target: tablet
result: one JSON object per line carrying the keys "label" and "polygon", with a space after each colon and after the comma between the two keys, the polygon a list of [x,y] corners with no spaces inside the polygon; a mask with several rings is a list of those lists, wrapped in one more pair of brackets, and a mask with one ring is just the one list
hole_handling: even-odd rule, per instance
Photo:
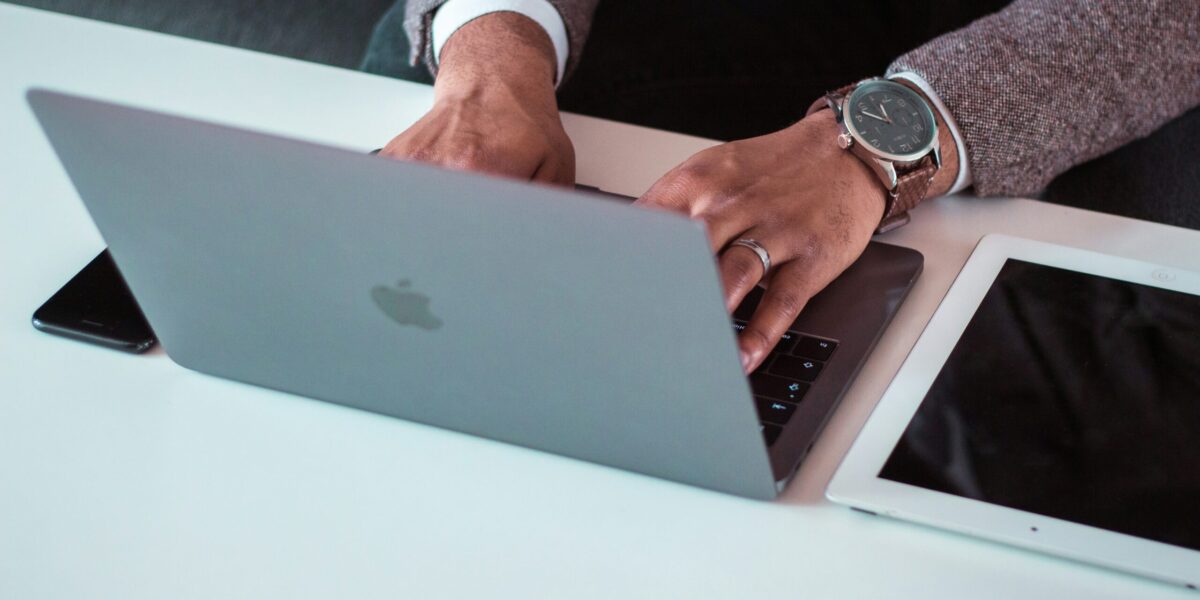
{"label": "tablet", "polygon": [[983,237],[883,396],[829,485],[828,498],[864,511],[932,525],[1191,587],[1200,586],[1200,274],[1078,249],[1000,235]]}

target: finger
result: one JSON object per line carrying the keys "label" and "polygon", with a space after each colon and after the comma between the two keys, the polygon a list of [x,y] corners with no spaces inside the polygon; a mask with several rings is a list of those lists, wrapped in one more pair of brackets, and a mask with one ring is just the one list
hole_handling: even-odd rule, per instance
{"label": "finger", "polygon": [[761,281],[765,274],[761,260],[755,252],[742,246],[730,246],[721,253],[718,259],[718,268],[723,289],[725,293],[726,310],[732,313],[750,291]]}
{"label": "finger", "polygon": [[771,277],[770,284],[749,323],[739,336],[738,343],[745,372],[750,373],[759,367],[768,354],[776,345],[807,303],[819,288],[813,278],[813,271],[805,261],[790,261],[779,268]]}
{"label": "finger", "polygon": [[683,193],[682,186],[669,173],[657,181],[644,193],[633,202],[635,206],[654,208],[686,213],[685,205],[687,196]]}
{"label": "finger", "polygon": [[381,156],[399,160],[407,160],[412,159],[412,153],[408,148],[404,141],[398,136],[386,144],[377,154]]}
{"label": "finger", "polygon": [[689,216],[695,216],[691,209],[695,201],[703,196],[705,188],[710,187],[710,182],[706,179],[704,170],[695,164],[698,155],[694,155],[662,176],[640,197],[635,201],[635,205],[658,208],[682,213]]}
{"label": "finger", "polygon": [[422,144],[405,136],[407,132],[388,143],[378,155],[398,160],[417,162],[446,167],[451,167],[445,154],[432,144]]}
{"label": "finger", "polygon": [[427,124],[432,117],[428,113],[411,126],[389,140],[379,152],[379,155],[399,160],[415,160],[423,162],[432,162],[433,154],[429,149],[434,145],[435,139],[427,135]]}
{"label": "finger", "polygon": [[563,186],[574,187],[574,177],[573,170],[566,169],[555,161],[549,160],[544,160],[532,174],[531,180],[534,181]]}
{"label": "finger", "polygon": [[559,175],[555,166],[548,161],[542,161],[529,178],[533,181],[553,184],[558,183]]}

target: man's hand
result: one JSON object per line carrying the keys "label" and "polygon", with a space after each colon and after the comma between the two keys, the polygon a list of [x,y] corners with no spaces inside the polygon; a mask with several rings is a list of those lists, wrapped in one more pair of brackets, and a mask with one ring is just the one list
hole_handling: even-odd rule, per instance
{"label": "man's hand", "polygon": [[[835,144],[839,131],[831,111],[823,110],[780,132],[718,146],[699,152],[661,178],[637,203],[679,212],[705,222],[713,252],[719,255],[718,264],[728,310],[733,311],[760,280],[766,289],[762,302],[738,340],[744,370],[749,373],[758,367],[811,297],[826,286],[861,255],[882,217],[885,205],[885,190],[881,181],[861,160]],[[764,279],[762,262],[753,250],[729,244],[741,238],[755,239],[768,251],[772,266]],[[943,192],[951,185],[940,172],[932,187]],[[957,162],[945,166],[957,169]]]}
{"label": "man's hand", "polygon": [[545,32],[533,20],[513,12],[497,12],[475,19],[453,34],[442,49],[439,72],[434,86],[435,102],[429,113],[388,143],[380,154],[396,158],[417,160],[454,168],[573,186],[575,167],[573,147],[562,126],[557,107],[554,86],[556,63],[554,47]]}

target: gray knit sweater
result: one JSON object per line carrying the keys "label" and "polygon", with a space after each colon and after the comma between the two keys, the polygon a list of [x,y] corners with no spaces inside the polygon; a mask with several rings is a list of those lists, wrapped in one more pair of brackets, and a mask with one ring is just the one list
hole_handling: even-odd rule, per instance
{"label": "gray knit sweater", "polygon": [[[1003,10],[929,42],[895,60],[887,71],[912,70],[926,79],[950,112],[961,132],[977,194],[986,195],[1032,196],[1063,171],[1147,135],[1200,102],[1200,0],[1016,0]],[[584,46],[597,0],[549,0],[563,16],[572,48],[566,72],[570,74]],[[433,11],[446,0],[408,0],[405,24],[416,60],[423,60],[432,67],[429,29]]]}

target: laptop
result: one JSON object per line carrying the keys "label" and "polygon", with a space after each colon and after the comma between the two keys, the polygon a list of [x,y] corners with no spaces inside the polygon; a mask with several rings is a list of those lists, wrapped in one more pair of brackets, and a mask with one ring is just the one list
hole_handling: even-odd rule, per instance
{"label": "laptop", "polygon": [[754,292],[729,320],[703,226],[679,215],[633,207],[612,197],[459,172],[213,124],[62,93],[31,89],[26,98],[168,356],[179,365],[203,373],[750,498],[772,499],[784,488],[921,270],[922,256],[910,249],[873,242],[855,264],[810,303],[763,367],[748,378],[742,373],[734,338],[761,298]]}

